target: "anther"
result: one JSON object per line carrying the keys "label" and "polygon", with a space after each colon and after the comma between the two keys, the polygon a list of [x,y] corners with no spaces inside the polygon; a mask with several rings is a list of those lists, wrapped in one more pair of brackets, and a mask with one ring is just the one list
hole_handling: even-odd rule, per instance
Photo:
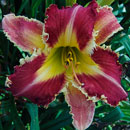
{"label": "anther", "polygon": [[73,61],[73,58],[72,57],[68,60]]}
{"label": "anther", "polygon": [[80,62],[76,62],[76,68],[79,64],[80,66]]}
{"label": "anther", "polygon": [[66,60],[65,61],[66,67],[70,65],[70,64],[73,60],[72,53],[70,50],[67,54]]}
{"label": "anther", "polygon": [[80,63],[81,62],[76,62],[76,65],[79,65]]}
{"label": "anther", "polygon": [[73,52],[69,51],[67,57],[69,57],[67,58],[72,57],[72,53]]}
{"label": "anther", "polygon": [[68,59],[65,61],[67,66],[71,65],[70,64],[70,60]]}

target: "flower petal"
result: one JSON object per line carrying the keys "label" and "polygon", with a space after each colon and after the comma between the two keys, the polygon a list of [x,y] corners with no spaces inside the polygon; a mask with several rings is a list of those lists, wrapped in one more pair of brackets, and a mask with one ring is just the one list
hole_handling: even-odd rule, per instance
{"label": "flower petal", "polygon": [[41,23],[41,22],[34,19],[28,19],[27,17],[21,16],[16,16],[13,14],[7,14],[9,15],[5,15],[2,22],[2,27],[6,35],[9,39],[11,41],[17,46],[21,48],[25,51],[34,52],[32,51],[36,48],[40,48],[43,49],[44,47],[43,41],[42,39],[43,27],[43,23]]}
{"label": "flower petal", "polygon": [[44,105],[47,106],[50,102],[54,100],[55,96],[59,93],[63,86],[65,82],[64,69],[65,68],[62,68],[60,63],[59,62],[59,58],[57,58],[59,52],[56,52],[54,56],[50,59],[50,55],[54,55],[52,54],[51,54],[46,58],[44,54],[42,54],[36,57],[32,60],[27,62],[21,66],[16,66],[15,69],[15,73],[11,75],[8,77],[9,81],[6,81],[10,88],[9,89],[13,94],[15,96],[23,96],[28,98],[33,102],[40,105]]}
{"label": "flower petal", "polygon": [[100,68],[91,68],[91,72],[92,71],[96,72],[92,74],[85,73],[85,71],[82,72],[82,74],[77,74],[77,76],[80,82],[84,84],[82,87],[82,90],[83,88],[86,93],[87,91],[88,96],[93,97],[101,98],[102,99],[111,105],[115,106],[120,102],[118,101],[126,100],[127,96],[127,94],[124,90],[120,84],[121,71],[121,67],[117,61],[117,55],[109,50],[105,50],[98,47],[98,48],[95,49],[93,54],[92,57],[92,58],[94,61],[99,67]]}
{"label": "flower petal", "polygon": [[83,130],[87,128],[91,125],[93,119],[95,108],[95,104],[91,101],[90,100],[88,101],[86,96],[85,95],[81,93],[81,91],[76,88],[72,86],[68,86],[67,88],[67,92],[65,93],[65,97],[68,104],[70,105],[71,109],[72,116],[73,120],[73,125],[79,130]]}
{"label": "flower petal", "polygon": [[99,11],[98,16],[96,22],[94,26],[94,28],[97,33],[96,39],[96,43],[99,45],[107,41],[108,37],[109,38],[115,33],[121,30],[122,30],[122,28],[118,22],[116,18],[113,14],[112,12],[112,8],[108,7],[109,6],[105,6],[100,8],[99,7]]}
{"label": "flower petal", "polygon": [[58,9],[56,5],[51,5],[47,10],[46,15],[49,17],[46,19],[45,28],[45,32],[49,34],[49,38],[47,41],[47,42],[51,48],[52,47],[55,45],[55,47],[68,46],[80,48],[82,51],[87,45],[88,47],[88,43],[92,38],[92,34],[96,18],[97,10],[96,12],[97,4],[94,0],[93,2],[91,2],[89,6],[85,8],[79,5],[74,5],[73,7],[69,7],[60,9]]}

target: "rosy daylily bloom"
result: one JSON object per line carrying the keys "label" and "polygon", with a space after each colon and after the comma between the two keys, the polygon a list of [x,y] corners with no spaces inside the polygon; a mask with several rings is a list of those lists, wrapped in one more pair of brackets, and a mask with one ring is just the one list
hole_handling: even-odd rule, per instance
{"label": "rosy daylily bloom", "polygon": [[122,29],[116,18],[112,13],[112,8],[105,6],[101,7],[94,1],[93,1],[85,8],[79,5],[75,5],[72,7],[58,9],[56,5],[52,5],[47,9],[46,14],[47,18],[44,24],[38,21],[33,19],[29,19],[22,16],[16,16],[13,14],[9,14],[5,16],[2,22],[3,29],[6,35],[13,43],[24,50],[32,54],[32,56],[21,60],[20,66],[16,66],[14,74],[13,74],[8,77],[7,84],[12,92],[14,96],[22,96],[26,97],[36,104],[41,105],[48,106],[48,104],[54,100],[56,95],[62,91],[64,93],[66,101],[70,105],[73,119],[73,124],[78,130],[83,130],[89,127],[92,122],[94,114],[95,108],[95,102],[101,99],[102,100],[115,107],[121,100],[126,100],[127,94],[122,87],[120,83],[121,71],[121,66],[118,62],[118,58],[116,54],[109,49],[104,49],[99,46],[103,43],[110,37],[115,33]]}

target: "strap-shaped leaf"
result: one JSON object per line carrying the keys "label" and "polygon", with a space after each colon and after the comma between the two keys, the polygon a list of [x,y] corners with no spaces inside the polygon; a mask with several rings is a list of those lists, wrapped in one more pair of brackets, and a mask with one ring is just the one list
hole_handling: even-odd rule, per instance
{"label": "strap-shaped leaf", "polygon": [[116,107],[116,108],[107,114],[106,113],[105,117],[101,118],[102,123],[103,122],[112,123],[116,121],[122,119],[120,118],[124,117],[124,115],[120,108],[118,107]]}
{"label": "strap-shaped leaf", "polygon": [[97,1],[100,6],[109,5],[110,5],[115,1],[113,0],[99,0]]}
{"label": "strap-shaped leaf", "polygon": [[55,1],[53,0],[48,0],[44,1],[46,2],[46,8],[48,8],[51,4],[55,4]]}
{"label": "strap-shaped leaf", "polygon": [[35,2],[32,6],[32,17],[35,17],[37,11],[39,6],[42,2],[42,0],[39,0],[35,1]]}
{"label": "strap-shaped leaf", "polygon": [[5,99],[7,98],[2,98],[4,99],[0,101],[1,102],[0,109],[0,114],[5,115],[6,115],[8,123],[9,123],[6,127],[6,128],[10,128],[7,126],[10,125],[10,124],[13,120],[15,128],[17,130],[25,130],[25,128],[19,116],[18,115],[18,114],[14,100],[15,99],[11,96],[8,97],[10,98]]}
{"label": "strap-shaped leaf", "polygon": [[40,128],[44,130],[44,129],[47,130],[57,130],[61,128],[71,124],[72,123],[72,119],[70,113],[69,115],[69,111],[66,111],[66,110],[62,112],[59,117],[48,122],[43,124],[41,124]]}
{"label": "strap-shaped leaf", "polygon": [[22,12],[26,7],[28,3],[28,0],[24,0],[26,1],[22,1],[21,5],[17,13],[17,15],[20,15]]}
{"label": "strap-shaped leaf", "polygon": [[3,127],[1,121],[1,117],[0,119],[0,130],[3,130]]}
{"label": "strap-shaped leaf", "polygon": [[76,3],[77,0],[66,0],[66,6],[71,6]]}
{"label": "strap-shaped leaf", "polygon": [[123,103],[122,101],[120,107],[122,111],[124,114],[124,116],[121,120],[130,122],[130,102],[123,101]]}
{"label": "strap-shaped leaf", "polygon": [[128,35],[123,36],[120,40],[120,41],[123,45],[125,48],[128,55],[130,56],[130,37],[129,39]]}
{"label": "strap-shaped leaf", "polygon": [[0,21],[2,18],[2,11],[0,7]]}
{"label": "strap-shaped leaf", "polygon": [[38,113],[38,106],[35,104],[31,103],[27,103],[26,106],[31,117],[31,125],[30,129],[33,130],[40,130],[39,126]]}

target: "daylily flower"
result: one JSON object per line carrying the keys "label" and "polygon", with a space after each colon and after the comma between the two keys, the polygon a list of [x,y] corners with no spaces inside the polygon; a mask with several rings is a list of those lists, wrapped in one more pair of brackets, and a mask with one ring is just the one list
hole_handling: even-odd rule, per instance
{"label": "daylily flower", "polygon": [[101,99],[102,100],[115,107],[121,100],[126,100],[127,94],[123,89],[120,83],[121,71],[121,66],[118,62],[118,58],[116,54],[109,49],[105,49],[99,46],[108,40],[107,39],[117,32],[122,29],[116,18],[112,13],[112,8],[105,6],[101,7],[95,2],[97,1],[93,1],[85,8],[79,5],[74,5],[73,7],[69,7],[58,9],[56,5],[52,5],[47,9],[46,14],[47,18],[44,24],[34,19],[29,19],[25,17],[21,16],[16,16],[13,14],[9,14],[5,16],[2,22],[3,29],[5,33],[9,40],[13,42],[17,46],[33,55],[21,60],[20,66],[16,66],[14,74],[13,74],[8,77],[7,84],[10,88],[9,89],[13,94],[15,96],[22,96],[26,97],[36,104],[41,105],[48,106],[48,104],[54,100],[56,95],[62,91],[64,92],[65,98],[71,109],[73,119],[73,123],[76,128],[80,130],[88,128],[91,123],[93,119],[95,107],[95,102]]}

